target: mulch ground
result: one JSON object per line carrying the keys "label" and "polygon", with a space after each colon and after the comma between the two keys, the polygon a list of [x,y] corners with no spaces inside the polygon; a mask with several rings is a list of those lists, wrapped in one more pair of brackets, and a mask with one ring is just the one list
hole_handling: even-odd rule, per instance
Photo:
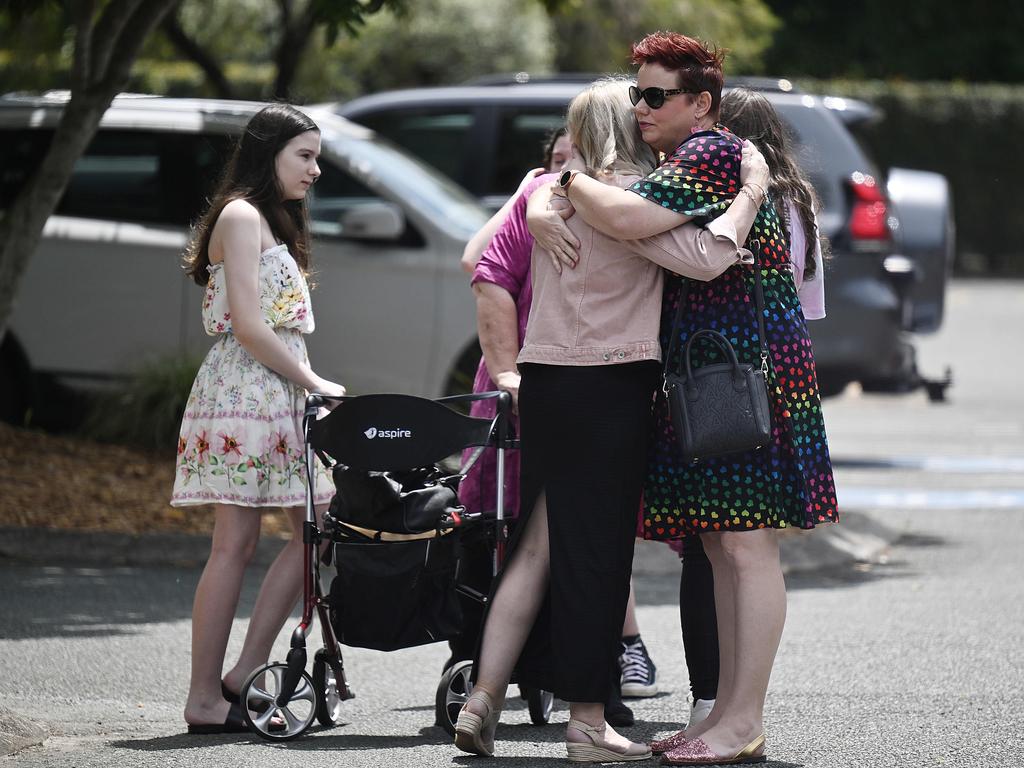
{"label": "mulch ground", "polygon": [[[77,437],[59,436],[0,423],[0,527],[36,527],[111,531],[123,533],[170,532],[205,534],[212,532],[214,517],[210,506],[175,508],[168,504],[176,465],[173,459],[123,447],[98,443]],[[287,536],[288,525],[283,513],[276,510],[263,514],[263,535]]]}

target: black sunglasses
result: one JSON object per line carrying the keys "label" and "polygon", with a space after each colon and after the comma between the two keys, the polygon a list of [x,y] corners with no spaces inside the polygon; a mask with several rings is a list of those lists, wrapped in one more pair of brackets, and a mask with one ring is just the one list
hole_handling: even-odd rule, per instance
{"label": "black sunglasses", "polygon": [[629,97],[631,102],[635,107],[642,98],[651,109],[658,109],[664,105],[666,96],[676,95],[683,93],[694,93],[690,90],[681,88],[668,90],[654,86],[647,87],[641,91],[637,86],[630,85],[629,90]]}

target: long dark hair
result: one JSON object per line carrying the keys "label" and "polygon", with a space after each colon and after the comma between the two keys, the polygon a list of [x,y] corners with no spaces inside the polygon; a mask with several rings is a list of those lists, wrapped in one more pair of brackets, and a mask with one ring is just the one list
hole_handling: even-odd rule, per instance
{"label": "long dark hair", "polygon": [[284,200],[276,175],[276,158],[285,145],[294,138],[309,131],[319,131],[317,125],[306,115],[288,104],[278,103],[263,108],[250,119],[226,166],[221,180],[209,206],[195,227],[185,254],[185,271],[197,283],[204,286],[208,283],[209,247],[213,228],[224,207],[233,200],[243,199],[255,206],[267,221],[275,238],[288,246],[288,250],[303,271],[308,272],[310,265],[310,245],[308,215],[305,198],[298,200]]}
{"label": "long dark hair", "polygon": [[[811,182],[798,165],[789,146],[789,137],[773,106],[762,94],[745,88],[733,88],[722,98],[721,122],[737,136],[751,141],[765,157],[770,173],[770,188],[776,195],[792,202],[796,209],[805,235],[806,253],[804,280],[812,279],[818,267],[814,258],[816,239],[820,241],[823,257],[828,251],[827,242],[817,229],[815,211],[819,209],[819,200]],[[780,205],[779,211],[788,230],[792,229],[786,205]]]}
{"label": "long dark hair", "polygon": [[564,125],[551,131],[543,144],[543,166],[546,172],[550,169],[555,148],[555,146],[560,138],[567,135],[567,130]]}

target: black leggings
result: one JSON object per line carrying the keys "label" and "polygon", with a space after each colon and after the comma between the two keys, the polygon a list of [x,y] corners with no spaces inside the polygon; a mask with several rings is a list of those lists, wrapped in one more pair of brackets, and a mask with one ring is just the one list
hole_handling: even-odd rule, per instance
{"label": "black leggings", "polygon": [[712,568],[698,535],[684,537],[681,558],[682,562],[679,597],[680,617],[685,658],[689,676],[692,699],[715,699],[717,694],[719,667],[719,659],[717,621],[714,598],[714,584]]}

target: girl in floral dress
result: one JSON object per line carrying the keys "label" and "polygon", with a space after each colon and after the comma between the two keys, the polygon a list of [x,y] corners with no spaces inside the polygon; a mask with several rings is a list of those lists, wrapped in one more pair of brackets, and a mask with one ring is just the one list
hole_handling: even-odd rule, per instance
{"label": "girl in floral dress", "polygon": [[[299,596],[303,566],[302,531],[305,495],[301,423],[307,391],[340,397],[346,389],[317,375],[309,366],[303,335],[315,329],[305,275],[309,267],[309,240],[305,196],[319,175],[320,130],[304,113],[279,103],[262,109],[248,123],[211,205],[197,227],[187,252],[187,273],[206,289],[202,311],[206,332],[218,337],[198,372],[186,407],[179,438],[172,506],[214,504],[215,520],[211,553],[196,590],[193,613],[191,681],[184,713],[189,733],[219,733],[246,730],[237,693],[252,670],[266,662],[274,640]],[[258,543],[262,508],[285,507],[294,535],[270,567],[257,599],[239,660],[221,679],[223,661],[245,569]],[[328,474],[318,465],[316,504],[327,504],[334,492]]]}

